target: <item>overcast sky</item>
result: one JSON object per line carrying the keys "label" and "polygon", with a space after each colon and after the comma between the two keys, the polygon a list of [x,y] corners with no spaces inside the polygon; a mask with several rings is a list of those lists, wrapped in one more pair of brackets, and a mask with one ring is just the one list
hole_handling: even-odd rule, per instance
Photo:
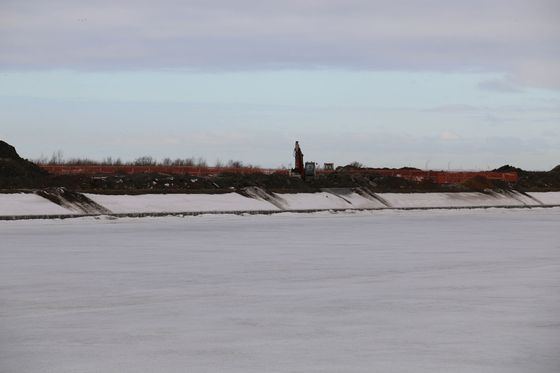
{"label": "overcast sky", "polygon": [[300,139],[307,161],[344,163],[356,160],[371,166],[414,166],[423,168],[486,169],[509,163],[529,169],[549,169],[560,163],[560,3],[556,0],[459,1],[439,0],[393,1],[362,0],[286,0],[78,1],[0,0],[0,138],[14,144],[23,157],[36,158],[62,149],[66,157],[121,157],[128,160],[147,154],[158,158],[202,156],[209,161],[235,159],[263,166],[290,166],[293,142]]}

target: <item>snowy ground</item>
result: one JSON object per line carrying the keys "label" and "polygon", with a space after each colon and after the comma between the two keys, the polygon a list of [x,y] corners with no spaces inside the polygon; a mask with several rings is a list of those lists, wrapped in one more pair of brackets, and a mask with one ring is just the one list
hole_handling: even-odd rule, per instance
{"label": "snowy ground", "polygon": [[529,210],[423,211],[384,211],[355,213],[283,214],[268,216],[205,216],[184,218],[94,219],[0,222],[0,372],[449,372],[560,372],[560,208]]}
{"label": "snowy ground", "polygon": [[0,215],[41,215],[50,214],[54,215],[59,214],[70,214],[74,212],[55,204],[44,198],[34,194],[22,193],[0,194]]}
{"label": "snowy ground", "polygon": [[246,197],[236,193],[229,193],[225,194],[164,194],[130,195],[106,195],[86,194],[86,196],[99,204],[108,208],[113,212],[118,213],[155,212],[177,212],[200,211],[225,211],[248,210],[277,210],[276,207],[264,201]]}

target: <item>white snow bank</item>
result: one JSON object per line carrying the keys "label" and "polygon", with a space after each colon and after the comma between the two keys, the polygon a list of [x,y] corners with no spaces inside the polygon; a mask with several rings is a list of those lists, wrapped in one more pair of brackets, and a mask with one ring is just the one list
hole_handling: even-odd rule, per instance
{"label": "white snow bank", "polygon": [[229,193],[225,194],[171,194],[137,195],[108,195],[86,194],[87,197],[115,213],[161,212],[213,211],[278,210],[274,205],[262,200],[245,197],[236,193]]}
{"label": "white snow bank", "polygon": [[0,215],[47,215],[70,214],[74,214],[75,212],[62,207],[46,199],[34,194],[20,193],[13,193],[11,194],[0,194]]}
{"label": "white snow bank", "polygon": [[381,202],[366,198],[356,193],[344,194],[345,195],[322,192],[320,193],[306,193],[284,194],[275,194],[275,196],[282,200],[284,209],[293,210],[317,209],[372,208],[379,208],[384,206]]}
{"label": "white snow bank", "polygon": [[528,193],[530,196],[536,199],[541,202],[545,205],[560,205],[560,192],[537,192],[533,193]]}
{"label": "white snow bank", "polygon": [[411,194],[397,193],[382,193],[378,195],[388,202],[391,207],[403,208],[426,207],[468,207],[497,206],[511,206],[540,205],[537,201],[518,193],[499,194],[499,193],[486,194],[482,193],[415,193]]}
{"label": "white snow bank", "polygon": [[377,193],[377,200],[374,196],[366,197],[356,193],[343,194],[323,192],[319,193],[275,194],[278,199],[283,201],[283,208],[290,210],[347,208],[380,208],[384,207],[407,208],[477,207],[492,206],[537,206],[543,204],[560,204],[560,192],[550,197],[547,192],[534,198],[518,193],[509,193],[505,194],[497,193],[488,194],[482,193]]}
{"label": "white snow bank", "polygon": [[[374,195],[361,194],[343,189],[314,193],[301,193],[271,194],[268,199],[266,192],[256,194],[254,199],[236,193],[218,194],[179,194],[111,195],[86,194],[86,196],[98,204],[115,213],[169,213],[203,211],[222,211],[227,212],[257,210],[255,211],[274,210],[363,209],[392,207],[397,208],[447,208],[499,206],[520,206],[560,205],[560,192],[532,193],[525,195],[518,193],[494,194],[473,193],[381,193]],[[36,194],[0,194],[0,215],[43,215],[72,214],[76,212],[55,204]]]}

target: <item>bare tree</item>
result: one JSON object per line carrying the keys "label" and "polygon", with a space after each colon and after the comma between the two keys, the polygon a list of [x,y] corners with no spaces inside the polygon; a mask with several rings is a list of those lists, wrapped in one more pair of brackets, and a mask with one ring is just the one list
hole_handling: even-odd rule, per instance
{"label": "bare tree", "polygon": [[154,159],[150,156],[141,156],[143,157],[139,157],[132,163],[135,165],[144,166],[148,166],[155,165],[156,163]]}
{"label": "bare tree", "polygon": [[199,157],[196,162],[196,166],[198,167],[205,168],[207,167],[207,163],[205,159],[201,157]]}
{"label": "bare tree", "polygon": [[361,163],[357,161],[353,161],[355,162],[351,162],[348,166],[354,167],[357,168],[364,168],[364,165]]}
{"label": "bare tree", "polygon": [[64,161],[63,153],[62,150],[59,150],[55,152],[54,151],[48,163],[49,164],[53,165],[62,164]]}
{"label": "bare tree", "polygon": [[243,162],[235,160],[229,160],[227,164],[227,167],[232,168],[240,168],[244,167],[243,164]]}

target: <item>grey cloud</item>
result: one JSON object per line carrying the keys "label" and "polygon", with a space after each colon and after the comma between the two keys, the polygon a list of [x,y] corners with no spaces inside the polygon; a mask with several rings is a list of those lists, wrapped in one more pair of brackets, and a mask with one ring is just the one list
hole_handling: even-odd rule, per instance
{"label": "grey cloud", "polygon": [[524,90],[517,86],[507,79],[494,79],[492,80],[487,80],[479,83],[478,87],[485,90],[495,91],[499,92],[516,93],[522,93]]}
{"label": "grey cloud", "polygon": [[443,105],[423,110],[429,112],[452,113],[462,113],[477,112],[486,108],[482,108],[475,106],[471,105],[459,104],[446,104],[448,105]]}
{"label": "grey cloud", "polygon": [[524,105],[503,105],[481,106],[461,104],[452,104],[442,105],[422,110],[423,112],[444,113],[482,114],[492,112],[502,114],[514,114],[518,116],[523,113],[528,114],[544,113],[554,115],[560,115],[560,103],[556,100],[540,100],[537,102]]}
{"label": "grey cloud", "polygon": [[558,137],[560,136],[558,132],[557,131],[547,130],[546,130],[541,132],[541,136],[546,137],[544,138]]}
{"label": "grey cloud", "polygon": [[[111,69],[228,69],[308,68],[327,66],[353,69],[459,71],[488,71],[510,74],[513,84],[560,88],[560,76],[557,67],[560,61],[560,6],[553,0],[528,1],[512,0],[453,2],[442,0],[409,1],[353,0],[247,0],[123,1],[101,1],[91,2],[30,0],[26,1],[4,1],[0,7],[0,69],[42,69],[63,68],[88,70]],[[498,82],[487,83],[482,88],[500,88]]]}

